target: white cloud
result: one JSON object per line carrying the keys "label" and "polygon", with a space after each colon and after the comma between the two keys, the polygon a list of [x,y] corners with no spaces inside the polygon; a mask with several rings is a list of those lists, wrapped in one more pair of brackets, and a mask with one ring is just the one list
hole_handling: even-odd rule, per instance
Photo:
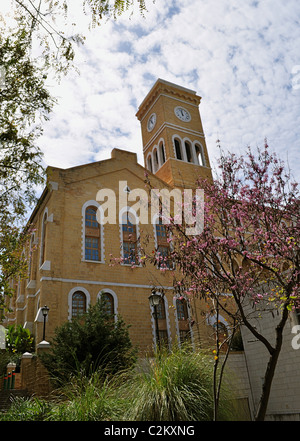
{"label": "white cloud", "polygon": [[[52,91],[59,96],[59,103],[46,127],[41,143],[47,163],[64,167],[110,157],[110,152],[114,147],[125,148],[138,153],[138,158],[142,163],[142,145],[139,124],[135,117],[137,108],[157,78],[163,78],[194,90],[203,97],[200,109],[208,147],[212,160],[217,154],[215,142],[218,137],[225,147],[242,152],[248,144],[262,145],[267,135],[271,147],[285,160],[288,151],[291,168],[299,180],[300,172],[300,89],[292,89],[293,66],[300,65],[300,30],[298,20],[300,9],[299,2],[292,0],[284,3],[280,0],[253,1],[242,4],[236,0],[197,1],[189,0],[174,0],[170,2],[148,2],[149,12],[142,19],[136,12],[129,21],[128,13],[114,21],[107,22],[87,35],[85,47],[78,51],[77,61],[81,74],[67,76],[59,87],[52,84]],[[86,34],[84,22],[80,26]]]}

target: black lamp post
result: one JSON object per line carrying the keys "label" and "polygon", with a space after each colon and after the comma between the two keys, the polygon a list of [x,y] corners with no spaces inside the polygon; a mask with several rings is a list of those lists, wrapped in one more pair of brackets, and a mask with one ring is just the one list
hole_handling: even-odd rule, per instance
{"label": "black lamp post", "polygon": [[156,334],[157,346],[160,347],[160,339],[159,332],[158,319],[157,308],[159,304],[162,297],[160,293],[158,293],[154,290],[152,290],[152,294],[150,295],[148,299],[149,299],[150,306],[153,307],[154,311],[155,324],[156,330]]}
{"label": "black lamp post", "polygon": [[43,327],[43,341],[45,341],[45,334],[46,324],[46,320],[49,310],[50,309],[46,306],[45,306],[41,308],[44,320]]}

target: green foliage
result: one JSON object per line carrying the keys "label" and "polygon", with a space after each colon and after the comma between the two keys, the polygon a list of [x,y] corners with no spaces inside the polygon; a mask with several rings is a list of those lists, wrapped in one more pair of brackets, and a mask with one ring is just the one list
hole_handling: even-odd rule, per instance
{"label": "green foliage", "polygon": [[105,421],[110,420],[114,421],[122,419],[125,409],[128,404],[120,393],[118,377],[107,379],[100,370],[87,377],[83,375],[74,376],[68,385],[62,389],[63,399],[55,404],[52,409],[51,419],[55,421]]}
{"label": "green foliage", "polygon": [[[146,360],[147,364],[137,369],[129,369],[107,378],[107,372],[100,369],[89,376],[82,371],[70,377],[63,387],[59,388],[50,400],[46,401],[36,399],[24,400],[16,400],[8,412],[2,416],[0,420],[13,421],[37,421],[41,420],[64,421],[199,421],[213,420],[212,366],[211,359],[201,352],[194,352],[188,346],[170,353],[164,350],[160,351],[154,358]],[[242,415],[237,411],[231,391],[223,385],[219,410],[219,419],[226,420],[244,419]]]}
{"label": "green foliage", "polygon": [[49,419],[51,414],[52,407],[52,403],[45,400],[41,400],[37,398],[33,398],[29,399],[21,397],[15,397],[8,411],[4,413],[0,416],[0,421],[44,421]]}
{"label": "green foliage", "polygon": [[29,330],[25,328],[21,325],[9,325],[7,329],[6,338],[6,347],[8,352],[21,355],[25,352],[34,352],[34,338],[31,334]]}
{"label": "green foliage", "polygon": [[0,307],[4,302],[4,296],[12,294],[12,288],[9,283],[9,278],[24,278],[26,274],[26,263],[22,252],[27,239],[27,234],[23,232],[24,216],[29,206],[36,201],[35,192],[35,187],[44,182],[41,160],[42,154],[35,141],[42,132],[39,121],[47,119],[53,105],[53,101],[46,89],[44,72],[32,62],[30,54],[30,39],[26,30],[21,25],[18,30],[8,36],[0,35],[0,49],[1,71],[3,75],[0,91]]}
{"label": "green foliage", "polygon": [[44,68],[49,69],[50,66],[58,75],[65,74],[74,66],[73,62],[75,55],[76,45],[83,45],[85,36],[76,32],[76,23],[74,21],[74,3],[75,5],[75,12],[78,6],[89,20],[89,28],[94,28],[102,23],[103,19],[115,19],[126,11],[133,10],[136,3],[142,16],[146,11],[146,0],[82,0],[74,2],[66,0],[50,0],[42,2],[39,0],[13,0],[12,5],[18,22],[22,22],[26,29],[27,34],[32,41],[38,40],[42,49]]}
{"label": "green foliage", "polygon": [[6,372],[7,365],[11,360],[11,356],[7,350],[5,349],[1,349],[0,352],[0,376],[1,376],[7,373]]}
{"label": "green foliage", "polygon": [[[213,419],[213,368],[211,359],[201,352],[194,352],[187,346],[172,352],[162,351],[154,358],[149,360],[145,372],[134,373],[126,387],[130,394],[132,389],[136,392],[130,398],[131,405],[128,409],[125,419],[140,421],[204,421]],[[228,420],[234,417],[232,410],[232,402],[229,402],[225,387],[223,385],[223,391],[219,407],[219,419]]]}
{"label": "green foliage", "polygon": [[60,381],[64,380],[69,376],[77,372],[81,372],[88,377],[96,369],[102,369],[108,374],[113,374],[130,366],[136,361],[136,349],[133,347],[129,337],[128,328],[120,317],[115,321],[105,310],[105,304],[99,300],[95,305],[91,305],[87,313],[57,328],[51,346],[50,352],[43,355],[42,360],[53,378]]}

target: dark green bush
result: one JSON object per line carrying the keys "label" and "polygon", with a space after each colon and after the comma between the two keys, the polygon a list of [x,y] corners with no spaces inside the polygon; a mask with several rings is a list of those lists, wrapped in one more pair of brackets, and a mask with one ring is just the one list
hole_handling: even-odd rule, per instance
{"label": "dark green bush", "polygon": [[124,369],[128,368],[134,364],[136,360],[136,350],[133,346],[129,336],[128,327],[120,317],[116,320],[112,316],[107,314],[104,304],[100,300],[94,305],[89,307],[87,313],[71,321],[64,324],[56,329],[54,338],[51,342],[51,348],[48,353],[41,355],[42,361],[48,370],[52,378],[62,382],[66,381],[69,376],[79,372],[83,375],[88,376],[99,368],[109,374],[114,374]]}

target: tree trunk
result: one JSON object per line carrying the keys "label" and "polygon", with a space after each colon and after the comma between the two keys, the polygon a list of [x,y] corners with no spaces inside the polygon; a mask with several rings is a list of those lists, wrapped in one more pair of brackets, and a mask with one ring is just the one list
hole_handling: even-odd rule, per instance
{"label": "tree trunk", "polygon": [[267,409],[271,388],[272,383],[279,355],[281,348],[281,344],[280,347],[276,347],[274,353],[270,356],[269,360],[264,377],[264,381],[262,389],[262,393],[259,405],[255,419],[255,421],[264,421]]}
{"label": "tree trunk", "polygon": [[264,379],[264,383],[262,389],[262,393],[256,416],[254,421],[264,421],[267,409],[271,388],[274,375],[278,360],[282,345],[283,337],[283,330],[287,320],[288,316],[288,311],[285,304],[283,311],[281,320],[279,324],[276,328],[276,344],[270,356],[268,364],[265,373]]}

